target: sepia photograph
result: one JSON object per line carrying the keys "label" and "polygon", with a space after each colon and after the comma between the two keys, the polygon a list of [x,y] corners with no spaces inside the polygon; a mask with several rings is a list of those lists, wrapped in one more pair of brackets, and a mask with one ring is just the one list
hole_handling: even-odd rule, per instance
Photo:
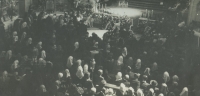
{"label": "sepia photograph", "polygon": [[200,96],[200,0],[0,0],[0,96]]}

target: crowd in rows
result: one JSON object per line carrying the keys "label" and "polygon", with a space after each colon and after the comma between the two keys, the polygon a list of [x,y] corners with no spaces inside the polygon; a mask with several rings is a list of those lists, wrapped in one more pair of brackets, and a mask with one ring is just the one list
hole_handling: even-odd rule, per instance
{"label": "crowd in rows", "polygon": [[[190,43],[190,38],[193,34],[189,30],[189,28],[184,25],[184,22],[175,26],[170,26],[171,22],[167,16],[163,16],[157,24],[143,24],[139,26],[134,25],[130,26],[129,22],[124,22],[118,26],[115,24],[110,24],[109,31],[104,34],[103,39],[101,39],[94,32],[90,38],[87,29],[88,25],[85,25],[84,19],[79,19],[86,14],[92,15],[86,12],[86,13],[74,10],[69,11],[64,13],[64,15],[52,14],[46,14],[46,12],[40,12],[38,16],[32,9],[22,18],[15,20],[12,32],[2,34],[1,45],[0,66],[2,74],[0,78],[0,95],[3,96],[190,96],[192,93],[190,88],[192,85],[186,81],[183,73],[181,69],[183,67],[184,59],[184,53],[181,47]],[[120,18],[107,18],[107,21],[119,23]],[[1,23],[1,33],[5,32],[3,27],[3,23]],[[168,33],[165,31],[171,31]]]}

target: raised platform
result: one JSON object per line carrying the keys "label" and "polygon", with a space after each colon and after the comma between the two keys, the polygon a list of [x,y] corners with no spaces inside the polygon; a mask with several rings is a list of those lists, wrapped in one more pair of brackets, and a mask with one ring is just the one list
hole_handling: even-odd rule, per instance
{"label": "raised platform", "polygon": [[163,11],[167,9],[163,6],[162,0],[129,0],[128,3],[129,3],[128,7],[133,8],[145,9],[152,10],[162,10]]}

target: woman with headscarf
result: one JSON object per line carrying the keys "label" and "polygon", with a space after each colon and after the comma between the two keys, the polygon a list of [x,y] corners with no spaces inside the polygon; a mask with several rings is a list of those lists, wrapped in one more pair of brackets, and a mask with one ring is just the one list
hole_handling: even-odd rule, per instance
{"label": "woman with headscarf", "polygon": [[166,70],[163,75],[163,81],[164,83],[168,83],[170,81],[170,77],[168,72]]}
{"label": "woman with headscarf", "polygon": [[186,87],[185,86],[180,94],[180,96],[188,96],[188,88]]}
{"label": "woman with headscarf", "polygon": [[127,90],[128,90],[124,84],[122,82],[120,85],[120,89],[116,91],[116,95],[119,96],[126,96],[127,94]]}
{"label": "woman with headscarf", "polygon": [[125,46],[122,50],[122,56],[125,58],[127,55],[128,54],[127,49]]}
{"label": "woman with headscarf", "polygon": [[122,68],[124,64],[123,60],[123,56],[119,56],[118,60],[115,61],[113,68],[113,73],[116,74],[117,72],[121,72],[122,70]]}
{"label": "woman with headscarf", "polygon": [[9,89],[10,84],[8,83],[10,83],[10,79],[8,75],[8,72],[6,71],[5,70],[0,78],[0,89],[1,91],[0,95],[8,95],[10,90]]}
{"label": "woman with headscarf", "polygon": [[69,56],[67,62],[66,66],[68,66],[66,67],[70,69],[73,64],[73,57],[71,56]]}
{"label": "woman with headscarf", "polygon": [[151,72],[151,78],[154,78],[154,80],[158,80],[159,79],[158,74],[159,74],[158,69],[158,64],[155,62],[154,62],[151,67],[150,74]]}
{"label": "woman with headscarf", "polygon": [[174,93],[174,94],[178,96],[179,95],[181,90],[179,88],[178,82],[173,82],[171,86],[169,86],[169,90]]}
{"label": "woman with headscarf", "polygon": [[85,90],[89,90],[93,87],[94,87],[93,83],[90,77],[90,73],[86,73],[83,78],[83,84],[82,85]]}
{"label": "woman with headscarf", "polygon": [[79,42],[75,42],[74,45],[74,47],[72,51],[73,52],[72,55],[74,58],[81,59],[81,53],[82,53],[80,49]]}
{"label": "woman with headscarf", "polygon": [[160,92],[164,94],[164,96],[167,96],[168,92],[169,92],[168,87],[166,83],[162,83],[160,90]]}
{"label": "woman with headscarf", "polygon": [[158,86],[157,88],[158,84],[156,80],[151,80],[150,83],[150,88],[152,88],[154,90],[155,96],[159,94],[159,90]]}
{"label": "woman with headscarf", "polygon": [[170,96],[179,96],[177,95],[176,95],[172,92],[171,92],[167,95]]}
{"label": "woman with headscarf", "polygon": [[104,80],[104,77],[102,76],[103,74],[103,70],[101,69],[99,69],[96,75],[94,73],[94,77],[92,76],[94,79],[94,86],[99,86],[100,85],[102,80]]}
{"label": "woman with headscarf", "polygon": [[22,50],[21,51],[22,55],[29,55],[27,56],[31,57],[31,54],[30,54],[33,48],[33,39],[32,38],[28,38],[24,43],[24,46],[22,43]]}
{"label": "woman with headscarf", "polygon": [[134,66],[133,67],[134,64],[133,57],[128,57],[128,60],[126,62],[126,66],[129,66],[133,68]]}
{"label": "woman with headscarf", "polygon": [[32,50],[31,58],[33,62],[33,64],[36,64],[38,61],[39,52],[37,48],[35,46]]}
{"label": "woman with headscarf", "polygon": [[19,51],[19,46],[20,48],[19,43],[18,38],[19,40],[18,36],[14,36],[13,39],[13,41],[10,47],[11,49],[12,51],[13,49],[13,54],[17,54]]}
{"label": "woman with headscarf", "polygon": [[78,84],[82,84],[82,79],[84,76],[83,69],[81,65],[79,66],[78,66],[76,74],[76,79],[74,80],[75,82],[74,83]]}
{"label": "woman with headscarf", "polygon": [[41,53],[41,57],[40,58],[46,59],[46,54],[45,50],[42,50]]}
{"label": "woman with headscarf", "polygon": [[172,78],[172,82],[178,82],[179,81],[179,77],[176,75],[175,74]]}
{"label": "woman with headscarf", "polygon": [[88,64],[85,64],[83,69],[85,70],[83,70],[84,74],[90,73],[88,71]]}
{"label": "woman with headscarf", "polygon": [[142,88],[144,93],[147,94],[149,89],[150,85],[147,81],[148,80],[148,76],[144,75],[143,75],[141,84],[141,88]]}
{"label": "woman with headscarf", "polygon": [[27,33],[25,32],[23,32],[21,37],[20,38],[20,42],[22,46],[25,45],[25,41],[27,38]]}
{"label": "woman with headscarf", "polygon": [[148,82],[147,80],[148,83],[150,79],[151,81],[152,76],[151,78],[151,74],[150,71],[151,73],[150,68],[146,68],[144,72],[144,76],[145,74],[148,78]]}
{"label": "woman with headscarf", "polygon": [[165,96],[165,95],[161,93],[157,96]]}
{"label": "woman with headscarf", "polygon": [[19,61],[17,60],[15,60],[13,64],[11,66],[11,71],[14,72],[18,70],[20,66],[19,65]]}
{"label": "woman with headscarf", "polygon": [[5,70],[8,70],[9,72],[10,68],[10,67],[14,60],[14,58],[12,50],[8,50],[6,54],[5,61],[5,68],[4,66]]}
{"label": "woman with headscarf", "polygon": [[149,78],[151,74],[150,73],[150,68],[146,68],[144,72],[144,75],[148,76],[148,78]]}
{"label": "woman with headscarf", "polygon": [[154,94],[154,89],[152,88],[151,87],[146,95],[147,96],[156,96],[155,92]]}
{"label": "woman with headscarf", "polygon": [[137,96],[144,96],[144,94],[142,90],[143,89],[137,89],[137,93],[136,91]]}
{"label": "woman with headscarf", "polygon": [[70,84],[71,86],[72,80],[71,75],[69,70],[67,68],[64,73],[64,75],[63,79],[65,82],[66,88],[69,88]]}
{"label": "woman with headscarf", "polygon": [[41,41],[37,43],[36,47],[39,51],[40,52],[41,52],[43,47],[42,48],[43,43]]}
{"label": "woman with headscarf", "polygon": [[115,75],[115,81],[113,83],[118,86],[123,82],[122,74],[123,73],[119,72]]}
{"label": "woman with headscarf", "polygon": [[20,34],[22,34],[22,32],[26,32],[29,33],[29,28],[27,22],[23,22],[21,26]]}
{"label": "woman with headscarf", "polygon": [[40,85],[40,88],[38,89],[37,96],[49,96],[50,95],[46,89],[45,85]]}
{"label": "woman with headscarf", "polygon": [[133,70],[137,73],[140,73],[142,65],[141,63],[141,59],[137,59],[135,66],[135,70]]}

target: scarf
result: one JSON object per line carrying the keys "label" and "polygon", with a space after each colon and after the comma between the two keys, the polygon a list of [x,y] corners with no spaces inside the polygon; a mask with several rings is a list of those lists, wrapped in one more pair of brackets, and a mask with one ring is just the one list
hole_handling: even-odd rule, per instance
{"label": "scarf", "polygon": [[70,68],[71,68],[71,67],[73,64],[73,57],[71,56],[69,56],[67,62],[67,67]]}

